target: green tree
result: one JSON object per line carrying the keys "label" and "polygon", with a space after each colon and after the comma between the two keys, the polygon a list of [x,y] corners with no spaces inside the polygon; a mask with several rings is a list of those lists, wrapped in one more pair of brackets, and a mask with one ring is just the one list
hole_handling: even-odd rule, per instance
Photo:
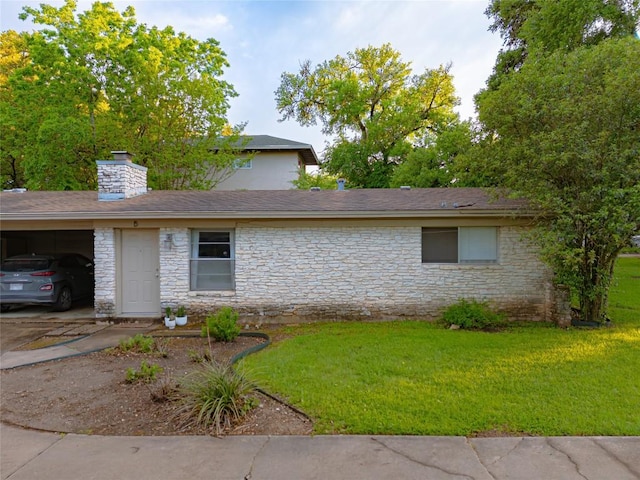
{"label": "green tree", "polygon": [[402,61],[400,54],[386,44],[378,48],[370,46],[347,53],[346,57],[337,56],[312,68],[310,61],[303,62],[298,74],[282,73],[280,86],[275,93],[278,111],[282,114],[281,120],[293,119],[303,126],[322,124],[324,134],[337,136],[326,151],[324,168],[328,173],[344,176],[352,186],[367,187],[388,187],[395,165],[402,162],[411,148],[412,141],[423,136],[427,130],[436,132],[455,118],[453,108],[457,103],[448,65],[426,70],[420,75],[412,75],[410,63]]}
{"label": "green tree", "polygon": [[[236,94],[233,87],[219,78],[228,63],[216,40],[198,41],[169,27],[161,29],[136,23],[134,8],[129,7],[119,14],[110,3],[94,3],[90,10],[76,14],[76,0],[67,0],[59,9],[42,3],[39,8],[24,7],[21,17],[43,26],[41,30],[25,36],[29,62],[10,69],[7,81],[11,88],[1,102],[13,105],[23,118],[24,132],[20,157],[28,179],[26,186],[36,189],[95,188],[95,159],[107,158],[110,150],[128,150],[136,153],[138,162],[149,167],[150,185],[155,188],[211,188],[228,172],[237,154],[231,146],[238,138],[220,136],[227,121],[228,99]],[[0,128],[3,134],[12,126],[3,114]],[[233,133],[238,134],[243,126],[238,126]]]}
{"label": "green tree", "polygon": [[640,17],[640,0],[492,0],[485,12],[492,21],[490,30],[500,33],[504,40],[504,47],[498,55],[493,75],[489,79],[489,88],[495,88],[499,83],[503,75],[516,71],[520,68],[529,55],[545,54],[560,50],[567,52],[585,45],[594,45],[607,38],[618,38],[632,35],[637,28]]}
{"label": "green tree", "polygon": [[475,186],[462,183],[457,173],[457,160],[460,155],[464,155],[472,147],[473,133],[469,122],[461,122],[454,124],[442,131],[437,135],[429,133],[422,143],[411,150],[407,156],[406,161],[395,168],[390,184],[392,188],[404,185],[421,188],[431,188],[457,186]]}
{"label": "green tree", "polygon": [[327,174],[321,171],[310,173],[300,169],[298,173],[298,178],[292,182],[296,189],[307,190],[313,187],[317,187],[323,190],[333,190],[337,189],[337,184],[338,176]]}
{"label": "green tree", "polygon": [[541,229],[536,233],[545,257],[553,267],[559,282],[569,285],[578,298],[583,316],[586,320],[601,320],[606,313],[606,301],[616,256],[640,226],[640,42],[631,36],[623,39],[609,39],[598,44],[576,48],[568,53],[560,49],[550,55],[538,55],[528,58],[518,71],[505,76],[497,88],[483,92],[478,98],[479,117],[491,141],[485,161],[474,166],[491,175],[498,183],[529,199],[540,213]]}
{"label": "green tree", "polygon": [[26,33],[20,34],[12,30],[0,33],[0,145],[0,188],[9,188],[20,187],[24,185],[24,172],[22,166],[22,162],[24,158],[25,126],[26,117],[23,111],[19,109],[15,99],[13,87],[9,82],[9,78],[13,71],[26,66],[29,62]]}

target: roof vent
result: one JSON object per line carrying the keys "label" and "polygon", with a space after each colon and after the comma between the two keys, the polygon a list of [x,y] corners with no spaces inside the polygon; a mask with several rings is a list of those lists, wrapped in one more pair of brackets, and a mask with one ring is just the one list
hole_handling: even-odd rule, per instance
{"label": "roof vent", "polygon": [[341,178],[337,180],[337,190],[342,191],[344,191],[344,188],[346,180],[343,178]]}
{"label": "roof vent", "polygon": [[405,185],[404,186],[400,186],[400,189],[403,190],[411,190],[411,186]]}
{"label": "roof vent", "polygon": [[321,189],[320,187],[314,186],[315,187],[311,187],[310,190],[311,191],[320,191]]}

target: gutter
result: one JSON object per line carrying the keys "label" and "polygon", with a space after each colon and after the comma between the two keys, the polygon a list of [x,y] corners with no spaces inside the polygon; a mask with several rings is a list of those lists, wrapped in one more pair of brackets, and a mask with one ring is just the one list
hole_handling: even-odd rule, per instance
{"label": "gutter", "polygon": [[307,212],[286,211],[278,212],[271,211],[265,212],[198,212],[154,211],[126,212],[102,214],[98,212],[75,212],[11,214],[0,214],[0,222],[8,221],[83,220],[123,220],[160,219],[165,220],[206,219],[277,219],[281,220],[286,219],[386,219],[476,217],[502,218],[506,217],[533,218],[537,216],[536,212],[513,210],[472,210],[451,208],[446,210],[422,211],[403,211],[399,212],[379,211],[356,212],[352,211],[329,211]]}

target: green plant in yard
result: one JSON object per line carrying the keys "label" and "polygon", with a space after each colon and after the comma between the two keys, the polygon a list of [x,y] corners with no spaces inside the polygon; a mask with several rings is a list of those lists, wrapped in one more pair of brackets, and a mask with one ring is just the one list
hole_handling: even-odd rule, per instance
{"label": "green plant in yard", "polygon": [[230,427],[234,421],[239,419],[255,406],[255,402],[250,395],[254,392],[255,387],[245,374],[233,369],[232,365],[213,362],[205,362],[198,368],[181,379],[175,399],[178,403],[177,417],[183,425],[197,425],[214,431],[217,436],[226,428]]}
{"label": "green plant in yard", "polygon": [[504,315],[499,314],[492,311],[487,302],[482,302],[475,300],[460,299],[458,302],[446,308],[442,314],[441,321],[448,327],[456,325],[464,329],[482,329],[492,327],[497,327],[504,324]]}
{"label": "green plant in yard", "polygon": [[120,340],[119,345],[120,350],[124,352],[131,351],[135,351],[143,353],[151,353],[154,349],[154,339],[150,336],[146,336],[142,334],[136,334],[135,336]]}
{"label": "green plant in yard", "polygon": [[139,370],[132,368],[128,368],[126,372],[126,381],[129,383],[133,383],[141,381],[146,383],[150,383],[154,381],[159,373],[162,373],[163,369],[159,365],[155,364],[149,364],[146,360],[142,360]]}
{"label": "green plant in yard", "polygon": [[135,336],[120,340],[118,348],[121,352],[134,352],[147,354],[151,354],[163,357],[168,357],[168,339],[159,339],[149,336],[141,334],[136,334]]}
{"label": "green plant in yard", "polygon": [[216,314],[207,317],[205,323],[202,327],[201,336],[214,338],[216,341],[231,342],[239,335],[241,329],[237,322],[239,315],[233,308],[226,306],[220,309]]}

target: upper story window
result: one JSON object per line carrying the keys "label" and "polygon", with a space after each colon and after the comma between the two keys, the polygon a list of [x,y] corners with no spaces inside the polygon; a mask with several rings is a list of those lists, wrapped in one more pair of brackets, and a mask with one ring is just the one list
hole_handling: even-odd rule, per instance
{"label": "upper story window", "polygon": [[190,290],[231,290],[235,288],[235,263],[234,230],[194,230],[192,236],[190,271]]}
{"label": "upper story window", "polygon": [[498,263],[498,252],[497,227],[424,227],[422,231],[422,263]]}

